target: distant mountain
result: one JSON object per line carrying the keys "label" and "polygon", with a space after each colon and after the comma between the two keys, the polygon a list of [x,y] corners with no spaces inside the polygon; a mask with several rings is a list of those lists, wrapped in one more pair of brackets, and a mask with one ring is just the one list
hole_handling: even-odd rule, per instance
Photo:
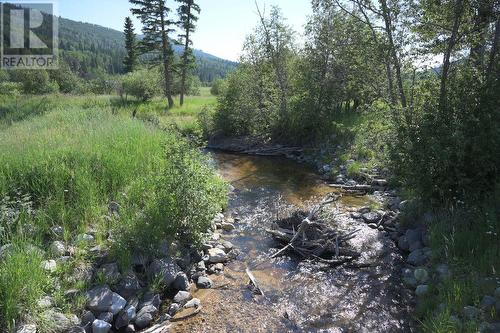
{"label": "distant mountain", "polygon": [[[125,54],[123,33],[115,30],[92,24],[73,21],[68,19],[59,18],[60,49],[64,58],[74,70],[78,71],[82,74],[90,72],[94,69],[100,68],[111,74],[121,73],[123,70],[123,61]],[[194,72],[202,82],[211,82],[218,78],[222,78],[237,67],[237,63],[223,59],[196,49],[194,51],[196,58],[197,67]],[[178,45],[174,45],[174,50],[177,55],[182,54],[182,47]]]}
{"label": "distant mountain", "polygon": [[[118,74],[123,72],[123,60],[125,56],[124,36],[122,32],[107,28],[98,25],[79,22],[63,18],[59,18],[59,47],[61,57],[68,63],[72,70],[78,73],[83,77],[91,77],[97,75],[101,72],[105,72],[111,74]],[[225,77],[228,73],[237,67],[237,63],[219,58],[199,50],[194,50],[197,64],[194,74],[198,76],[202,82],[211,82],[216,79]],[[178,55],[182,53],[182,47],[178,45],[174,45],[174,50]],[[37,32],[43,36],[50,34],[41,30]],[[9,4],[4,3],[7,7]]]}

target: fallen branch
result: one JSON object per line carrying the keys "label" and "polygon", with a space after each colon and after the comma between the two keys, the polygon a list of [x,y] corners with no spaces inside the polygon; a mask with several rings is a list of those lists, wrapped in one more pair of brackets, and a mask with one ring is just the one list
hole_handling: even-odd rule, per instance
{"label": "fallen branch", "polygon": [[263,296],[265,296],[263,291],[262,290],[259,286],[256,279],[251,271],[250,271],[247,267],[245,271],[250,280],[250,281],[257,291]]}

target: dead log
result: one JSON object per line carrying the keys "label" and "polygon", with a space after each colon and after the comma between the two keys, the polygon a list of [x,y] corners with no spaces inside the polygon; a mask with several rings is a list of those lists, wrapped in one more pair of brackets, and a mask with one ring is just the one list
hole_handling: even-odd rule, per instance
{"label": "dead log", "polygon": [[245,271],[250,280],[251,283],[259,293],[263,296],[265,296],[263,291],[262,290],[259,286],[255,277],[251,271],[250,271],[247,267]]}

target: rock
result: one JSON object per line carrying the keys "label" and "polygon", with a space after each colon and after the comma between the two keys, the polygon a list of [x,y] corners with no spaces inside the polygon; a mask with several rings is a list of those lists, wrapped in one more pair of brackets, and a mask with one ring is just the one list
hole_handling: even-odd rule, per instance
{"label": "rock", "polygon": [[55,260],[46,260],[41,263],[41,267],[45,270],[51,273],[56,271],[57,267],[57,264]]}
{"label": "rock", "polygon": [[137,316],[135,320],[135,325],[137,329],[143,329],[149,326],[153,320],[153,317],[151,313],[144,313],[139,316]]}
{"label": "rock", "polygon": [[408,200],[404,200],[399,203],[399,210],[403,211],[409,207],[410,205],[410,201]]}
{"label": "rock", "polygon": [[87,292],[88,302],[86,307],[95,313],[110,312],[114,315],[118,314],[125,306],[127,302],[124,298],[117,294],[111,291],[108,286],[104,286],[100,287],[97,287]]}
{"label": "rock", "polygon": [[90,327],[95,319],[96,319],[94,315],[91,311],[85,311],[82,315],[81,322],[80,322],[82,326],[86,327]]}
{"label": "rock", "polygon": [[185,310],[186,309],[191,308],[199,308],[201,304],[201,301],[197,298],[193,298],[184,305]]}
{"label": "rock", "polygon": [[428,257],[424,249],[419,249],[410,253],[410,254],[407,259],[408,263],[414,266],[423,266],[427,261]]}
{"label": "rock", "polygon": [[125,330],[126,333],[135,333],[136,331],[134,325],[131,324],[127,326]]}
{"label": "rock", "polygon": [[76,283],[78,282],[89,283],[92,281],[94,274],[94,269],[91,264],[83,263],[82,263],[75,267],[71,276],[71,280]]}
{"label": "rock", "polygon": [[129,299],[134,296],[142,289],[141,284],[135,273],[131,272],[129,272],[121,279],[116,287],[116,292],[126,299],[128,300]]}
{"label": "rock", "polygon": [[200,276],[197,281],[197,287],[201,289],[207,289],[212,288],[213,284],[212,280],[207,277],[201,276]]}
{"label": "rock", "polygon": [[463,309],[463,313],[466,318],[470,320],[474,320],[478,318],[480,314],[480,310],[477,308],[473,306],[465,306]]}
{"label": "rock", "polygon": [[359,207],[358,212],[361,214],[365,214],[370,212],[371,210],[371,208],[367,206],[365,206],[360,208]]}
{"label": "rock", "polygon": [[481,302],[480,307],[481,305],[481,309],[487,312],[491,311],[494,308],[496,303],[496,299],[494,297],[487,295],[486,295],[482,298]]}
{"label": "rock", "polygon": [[110,215],[117,214],[118,214],[120,209],[120,205],[116,202],[115,201],[111,201],[108,206],[108,211]]}
{"label": "rock", "polygon": [[218,248],[213,248],[208,250],[208,257],[209,255],[208,261],[211,263],[223,263],[228,261],[228,257],[224,250],[222,250]]}
{"label": "rock", "polygon": [[414,276],[415,278],[418,283],[425,283],[427,282],[429,278],[429,274],[426,268],[419,268],[414,271]]}
{"label": "rock", "polygon": [[372,229],[377,229],[379,228],[377,224],[375,223],[369,223],[368,226],[369,227]]}
{"label": "rock", "polygon": [[113,313],[109,312],[104,312],[100,314],[97,319],[107,322],[111,324],[113,321]]}
{"label": "rock", "polygon": [[16,331],[16,333],[37,333],[37,326],[34,324],[24,324],[26,325],[21,325]]}
{"label": "rock", "polygon": [[417,297],[421,297],[427,294],[429,289],[429,286],[427,285],[418,285],[415,291],[415,293]]}
{"label": "rock", "polygon": [[223,247],[226,253],[230,252],[234,247],[234,246],[231,242],[224,240],[223,241],[222,239],[221,244]]}
{"label": "rock", "polygon": [[107,322],[102,320],[96,319],[92,324],[92,333],[108,333],[110,330],[112,326],[111,324]]}
{"label": "rock", "polygon": [[411,242],[409,246],[409,251],[412,252],[419,249],[423,248],[423,244],[419,241],[414,241],[416,242]]}
{"label": "rock", "polygon": [[408,268],[404,268],[402,272],[402,279],[405,286],[411,288],[415,288],[417,285],[417,281],[415,277],[414,276],[414,271]]}
{"label": "rock", "polygon": [[436,271],[438,275],[438,276],[441,280],[445,280],[450,278],[451,276],[451,272],[447,264],[438,264],[436,267]]}
{"label": "rock", "polygon": [[388,181],[385,179],[374,179],[372,182],[372,186],[375,186],[384,187],[388,185]]}
{"label": "rock", "polygon": [[167,311],[170,316],[174,316],[179,310],[180,309],[180,305],[176,303],[172,303],[169,307],[168,311]]}
{"label": "rock", "polygon": [[168,323],[161,323],[157,324],[142,332],[143,333],[165,333],[171,331],[169,330],[170,326],[170,323],[166,322]]}
{"label": "rock", "polygon": [[100,276],[108,283],[113,284],[117,282],[118,282],[121,277],[121,276],[117,263],[111,263],[109,264],[105,264],[100,267],[97,271],[98,276]]}
{"label": "rock", "polygon": [[498,300],[500,300],[500,287],[499,287],[495,290],[494,295],[494,297]]}
{"label": "rock", "polygon": [[138,306],[138,310],[144,308],[148,306],[153,306],[158,309],[160,308],[161,302],[161,298],[159,294],[154,294],[150,292],[146,293]]}
{"label": "rock", "polygon": [[175,303],[179,303],[181,306],[188,302],[188,301],[192,299],[192,295],[189,292],[185,291],[180,291],[174,296],[173,301]]}
{"label": "rock", "polygon": [[218,241],[220,239],[221,235],[218,233],[213,233],[212,236],[212,240],[214,241]]}
{"label": "rock", "polygon": [[95,241],[93,240],[95,240],[93,236],[89,234],[79,234],[76,238],[75,244],[82,246],[86,246],[89,245]]}
{"label": "rock", "polygon": [[44,312],[41,316],[48,327],[50,327],[52,331],[57,332],[66,333],[74,324],[70,319],[63,314],[59,312],[53,310],[49,310]]}
{"label": "rock", "polygon": [[129,325],[129,323],[135,320],[137,313],[136,314],[136,309],[137,308],[132,305],[127,305],[124,310],[123,310],[119,313],[115,322],[115,328],[120,329]]}
{"label": "rock", "polygon": [[42,309],[47,309],[52,307],[54,302],[53,303],[53,298],[49,296],[46,296],[37,301],[37,303],[38,307]]}
{"label": "rock", "polygon": [[56,264],[66,264],[70,262],[73,258],[70,256],[62,256],[56,259]]}
{"label": "rock", "polygon": [[235,228],[234,224],[226,222],[222,222],[221,224],[221,228],[225,231],[231,231],[235,229]]}
{"label": "rock", "polygon": [[500,332],[500,322],[494,323],[489,323],[483,322],[480,326],[480,330],[478,330],[482,333],[496,333]]}
{"label": "rock", "polygon": [[74,326],[70,328],[67,333],[86,333],[86,331],[84,327],[78,326]]}
{"label": "rock", "polygon": [[56,241],[52,242],[49,248],[49,253],[53,255],[55,257],[60,257],[65,255],[66,251],[66,247],[63,242],[59,241]]}
{"label": "rock", "polygon": [[404,251],[409,251],[409,245],[408,240],[404,234],[403,236],[399,237],[398,242],[398,248]]}
{"label": "rock", "polygon": [[13,245],[9,243],[0,247],[0,259],[4,258],[13,247]]}
{"label": "rock", "polygon": [[132,255],[132,265],[135,270],[138,271],[144,272],[146,269],[150,260],[148,256],[143,254],[139,252],[134,252]]}
{"label": "rock", "polygon": [[63,227],[62,227],[58,225],[55,225],[51,227],[50,230],[53,236],[56,236],[54,237],[59,238],[63,236],[64,235],[64,231]]}
{"label": "rock", "polygon": [[178,290],[186,291],[189,290],[190,286],[189,280],[187,276],[184,272],[179,272],[176,277],[174,282],[172,285],[173,289]]}
{"label": "rock", "polygon": [[405,234],[406,238],[407,238],[409,243],[420,242],[422,241],[422,231],[419,229],[408,229]]}
{"label": "rock", "polygon": [[356,219],[360,219],[362,218],[362,214],[358,212],[351,212],[350,214],[351,218]]}
{"label": "rock", "polygon": [[362,216],[363,220],[367,223],[377,223],[380,221],[381,217],[381,216],[379,213],[375,212],[369,212],[362,214]]}
{"label": "rock", "polygon": [[157,259],[153,261],[148,270],[148,276],[150,280],[160,277],[162,281],[166,288],[169,288],[175,280],[177,275],[182,269],[170,258],[164,258],[162,259]]}

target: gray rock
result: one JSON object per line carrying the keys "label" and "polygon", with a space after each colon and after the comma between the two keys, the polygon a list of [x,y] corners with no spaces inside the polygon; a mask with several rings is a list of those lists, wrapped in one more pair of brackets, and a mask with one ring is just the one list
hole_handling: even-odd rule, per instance
{"label": "gray rock", "polygon": [[123,310],[119,313],[115,322],[115,328],[120,329],[129,325],[130,323],[131,322],[135,320],[137,314],[136,309],[136,307],[132,305],[127,305],[124,310]]}
{"label": "gray rock", "polygon": [[487,312],[488,312],[494,308],[496,303],[496,299],[494,297],[487,295],[485,295],[482,299],[480,304],[481,308],[482,309]]}
{"label": "gray rock", "polygon": [[405,234],[406,237],[410,245],[411,244],[417,242],[421,242],[422,240],[422,231],[419,229],[408,229]]}
{"label": "gray rock", "polygon": [[362,214],[358,212],[351,212],[350,214],[351,218],[356,219],[360,219],[362,218]]}
{"label": "gray rock", "polygon": [[111,324],[107,322],[102,320],[97,319],[93,322],[92,327],[92,333],[108,333],[110,330],[112,326]]}
{"label": "gray rock", "polygon": [[208,259],[209,263],[223,263],[228,261],[228,257],[224,250],[222,250],[218,248],[213,248],[208,250],[208,254],[209,258]]}
{"label": "gray rock", "polygon": [[104,312],[100,314],[99,315],[97,319],[107,322],[111,324],[113,321],[113,314],[110,312]]}
{"label": "gray rock", "polygon": [[177,275],[175,280],[173,284],[172,283],[172,288],[176,290],[186,291],[189,290],[190,286],[189,280],[187,276],[184,272],[179,272]]}
{"label": "gray rock", "polygon": [[192,295],[189,292],[185,291],[180,291],[174,296],[173,301],[175,303],[179,303],[181,306],[188,302],[188,301],[192,299]]}
{"label": "gray rock", "polygon": [[480,310],[477,308],[473,306],[465,306],[463,309],[463,313],[466,318],[470,320],[474,320],[478,318],[480,314]]}
{"label": "gray rock", "polygon": [[65,255],[66,251],[66,247],[64,243],[60,241],[56,241],[52,242],[49,248],[49,253],[55,257],[60,257]]}
{"label": "gray rock", "polygon": [[375,223],[369,223],[368,226],[369,227],[372,229],[377,229],[380,227]]}
{"label": "gray rock", "polygon": [[421,249],[423,248],[423,244],[419,241],[415,241],[415,242],[410,243],[409,247],[409,251],[412,252],[416,250]]}
{"label": "gray rock", "polygon": [[140,281],[137,277],[134,272],[129,272],[123,276],[116,287],[116,292],[126,299],[129,299],[137,294],[142,288]]}
{"label": "gray rock", "polygon": [[500,332],[500,322],[494,323],[487,323],[485,322],[480,325],[480,333],[496,333]]}
{"label": "gray rock", "polygon": [[155,316],[158,312],[158,308],[152,305],[148,305],[143,307],[142,307],[138,313],[137,311],[137,318],[141,317],[145,314],[151,314],[151,316]]}
{"label": "gray rock", "polygon": [[100,286],[102,287],[97,287],[87,292],[88,303],[87,304],[87,308],[95,313],[110,312],[114,315],[118,314],[125,306],[127,302],[124,298],[117,294],[111,291],[108,286]]}
{"label": "gray rock", "polygon": [[436,267],[436,271],[440,280],[445,280],[450,278],[451,276],[451,272],[447,264],[438,264]]}
{"label": "gray rock", "polygon": [[50,228],[52,235],[58,238],[63,236],[64,234],[64,228],[58,225],[55,225]]}
{"label": "gray rock", "polygon": [[42,309],[47,309],[52,307],[54,303],[53,298],[49,296],[46,296],[37,301],[37,303],[38,307]]}
{"label": "gray rock", "polygon": [[226,231],[231,231],[235,229],[235,228],[234,224],[226,222],[222,222],[221,224],[221,228]]}
{"label": "gray rock", "polygon": [[418,284],[416,279],[415,279],[413,270],[412,270],[408,268],[404,268],[402,271],[402,279],[405,286],[411,288],[415,288],[417,285]]}
{"label": "gray rock", "polygon": [[65,333],[74,325],[70,319],[63,314],[59,312],[52,310],[48,310],[41,314],[44,321],[54,332],[58,332]]}
{"label": "gray rock", "polygon": [[230,252],[234,247],[234,246],[231,242],[224,240],[223,240],[220,242],[224,249],[226,253]]}
{"label": "gray rock", "polygon": [[377,212],[369,212],[362,214],[362,216],[363,220],[367,223],[377,223],[380,221],[381,217],[381,215]]}
{"label": "gray rock", "polygon": [[67,333],[86,333],[86,331],[84,327],[78,326],[74,326],[70,328]]}
{"label": "gray rock", "polygon": [[109,264],[105,264],[100,267],[97,271],[97,274],[103,277],[107,283],[111,283],[112,284],[118,282],[121,277],[121,276],[117,263],[111,263]]}
{"label": "gray rock", "polygon": [[419,249],[410,253],[407,259],[408,263],[414,266],[423,266],[427,261],[428,257],[425,252],[424,249]]}
{"label": "gray rock", "polygon": [[125,330],[126,333],[135,333],[136,331],[134,325],[131,324],[127,326]]}
{"label": "gray rock", "polygon": [[80,234],[76,237],[75,244],[82,246],[86,246],[89,245],[95,241],[94,237],[92,235],[88,234]]}
{"label": "gray rock", "polygon": [[144,271],[146,268],[150,260],[150,258],[146,255],[143,254],[139,252],[134,252],[132,256],[132,266],[138,270]]}
{"label": "gray rock", "polygon": [[150,292],[147,292],[143,297],[137,308],[140,309],[151,305],[158,309],[160,308],[161,302],[161,298],[159,294],[154,294]]}
{"label": "gray rock", "polygon": [[427,269],[423,268],[419,268],[414,271],[414,276],[418,283],[425,283],[428,281],[429,277],[429,275]]}
{"label": "gray rock", "polygon": [[403,236],[399,237],[398,242],[398,248],[404,251],[409,251],[409,245],[408,240],[404,234]]}
{"label": "gray rock", "polygon": [[174,316],[179,310],[180,309],[180,305],[176,303],[172,303],[169,307],[168,311],[167,311],[170,316]]}
{"label": "gray rock", "polygon": [[148,276],[150,280],[157,278],[161,278],[163,283],[167,289],[169,288],[175,280],[176,276],[182,269],[170,258],[164,258],[162,259],[158,259],[153,261],[148,270]]}
{"label": "gray rock", "polygon": [[151,313],[144,313],[139,316],[137,316],[135,320],[135,325],[137,329],[143,329],[149,326],[153,320],[153,317]]}
{"label": "gray rock", "polygon": [[213,284],[212,280],[207,277],[203,276],[200,276],[197,281],[197,287],[201,289],[207,289],[212,288]]}
{"label": "gray rock", "polygon": [[55,260],[46,260],[41,263],[41,267],[48,272],[50,272],[51,273],[56,271],[57,269],[57,264]]}
{"label": "gray rock", "polygon": [[37,333],[37,326],[34,324],[24,324],[26,325],[21,325],[16,331],[16,333]]}
{"label": "gray rock", "polygon": [[191,308],[199,308],[201,304],[201,301],[197,298],[193,298],[184,305],[185,310],[186,309]]}
{"label": "gray rock", "polygon": [[494,297],[498,300],[500,300],[500,287],[499,287],[495,290],[494,295]]}
{"label": "gray rock", "polygon": [[418,285],[415,291],[415,293],[417,297],[421,297],[427,294],[429,289],[429,286],[427,285]]}
{"label": "gray rock", "polygon": [[85,327],[90,326],[91,326],[94,320],[96,319],[94,315],[91,311],[85,311],[82,315],[81,321],[81,325]]}

